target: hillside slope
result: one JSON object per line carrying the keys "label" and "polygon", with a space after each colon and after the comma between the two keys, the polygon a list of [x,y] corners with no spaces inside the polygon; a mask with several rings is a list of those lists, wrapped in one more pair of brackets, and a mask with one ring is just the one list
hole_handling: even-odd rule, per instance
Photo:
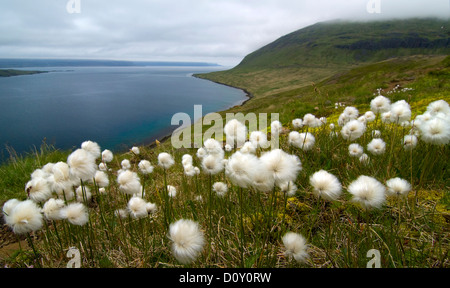
{"label": "hillside slope", "polygon": [[407,20],[398,20],[367,22],[334,21],[319,23],[296,31],[286,35],[246,56],[239,65],[230,70],[199,75],[197,77],[245,89],[257,98],[260,98],[295,89],[321,81],[338,73],[344,72],[355,67],[393,58],[417,55],[450,55],[450,25],[448,20],[430,19],[409,19]]}

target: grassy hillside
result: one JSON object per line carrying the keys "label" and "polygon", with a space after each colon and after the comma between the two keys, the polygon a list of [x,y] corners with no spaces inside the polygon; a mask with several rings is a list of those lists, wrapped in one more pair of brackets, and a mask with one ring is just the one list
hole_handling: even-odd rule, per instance
{"label": "grassy hillside", "polygon": [[230,70],[197,75],[198,77],[233,86],[244,88],[257,98],[261,98],[316,83],[338,73],[347,71],[358,66],[394,58],[416,55],[450,55],[450,28],[449,21],[434,19],[410,19],[408,20],[398,20],[374,22],[358,22],[336,21],[319,23],[299,30],[286,35],[246,56],[239,65]]}

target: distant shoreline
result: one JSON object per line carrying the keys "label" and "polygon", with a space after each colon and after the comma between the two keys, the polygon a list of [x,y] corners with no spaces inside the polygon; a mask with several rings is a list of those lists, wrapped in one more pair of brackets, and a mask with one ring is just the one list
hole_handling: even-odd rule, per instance
{"label": "distant shoreline", "polygon": [[42,71],[32,70],[34,71],[26,70],[7,69],[0,69],[0,77],[9,77],[27,75],[31,75],[35,74],[48,73],[48,71]]}
{"label": "distant shoreline", "polygon": [[[158,139],[157,135],[154,140],[150,142],[148,141],[142,141],[142,145],[147,146],[150,148],[152,148],[156,146],[156,144],[155,140],[156,140],[160,141],[158,142],[163,143],[166,141],[171,138],[172,134],[175,130],[179,128],[180,127],[171,127],[171,128],[164,129],[167,131],[159,134],[163,136],[160,136]],[[194,77],[198,79],[209,81],[222,85],[233,88],[238,89],[242,91],[247,95],[244,96],[248,98],[243,101],[243,102],[237,105],[232,106],[224,110],[218,112],[222,112],[237,106],[242,106],[254,97],[250,92],[245,89],[238,87],[219,82],[204,78],[202,78],[198,76],[200,74],[192,74],[192,77]],[[205,115],[202,115],[202,119],[203,117]]]}

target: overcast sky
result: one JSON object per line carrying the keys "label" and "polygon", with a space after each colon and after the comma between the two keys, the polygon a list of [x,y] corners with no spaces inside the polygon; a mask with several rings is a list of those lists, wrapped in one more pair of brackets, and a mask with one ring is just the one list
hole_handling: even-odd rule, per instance
{"label": "overcast sky", "polygon": [[0,58],[66,58],[165,61],[189,61],[210,62],[228,66],[235,66],[248,54],[286,34],[321,21],[340,19],[360,20],[408,17],[423,17],[434,16],[448,18],[450,14],[450,0],[197,0],[0,0]]}

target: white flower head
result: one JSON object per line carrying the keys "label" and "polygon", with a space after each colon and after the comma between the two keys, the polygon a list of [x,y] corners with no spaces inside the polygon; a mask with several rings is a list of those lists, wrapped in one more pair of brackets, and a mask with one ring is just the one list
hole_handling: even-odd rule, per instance
{"label": "white flower head", "polygon": [[291,197],[295,195],[298,189],[298,188],[294,182],[292,181],[287,181],[289,182],[285,182],[278,185],[281,191],[285,193],[289,197]]}
{"label": "white flower head", "polygon": [[313,188],[313,194],[328,201],[336,201],[340,196],[342,192],[342,186],[340,182],[336,176],[324,170],[319,171],[314,173],[310,178],[310,183]]}
{"label": "white flower head", "polygon": [[349,155],[352,157],[358,157],[358,158],[362,155],[364,151],[362,146],[356,143],[352,143],[354,144],[350,144],[348,148],[349,152]]}
{"label": "white flower head", "polygon": [[151,174],[153,172],[154,168],[151,164],[150,161],[146,160],[141,160],[138,165],[140,171],[144,174]]}
{"label": "white flower head", "polygon": [[212,154],[207,156],[202,160],[202,167],[204,172],[208,174],[213,175],[220,173],[224,168],[223,162],[222,161],[223,159]]}
{"label": "white flower head", "polygon": [[435,145],[447,145],[450,141],[450,116],[446,117],[442,117],[436,116],[425,122],[419,126],[419,129],[421,134],[421,138],[424,142],[429,143]]}
{"label": "white flower head", "polygon": [[278,136],[282,131],[282,123],[280,121],[276,120],[271,122],[271,135],[276,136]]}
{"label": "white flower head", "polygon": [[386,191],[387,195],[398,197],[406,197],[407,195],[411,190],[411,186],[409,182],[407,180],[396,177],[397,178],[393,178],[386,181],[387,190]]}
{"label": "white flower head", "polygon": [[113,154],[110,150],[106,149],[102,152],[102,161],[106,163],[108,163],[112,161],[113,159]]}
{"label": "white flower head", "polygon": [[391,115],[390,114],[391,119],[391,123],[401,123],[405,121],[409,121],[411,118],[411,112],[410,105],[404,100],[399,100],[391,105],[391,111],[390,109]]}
{"label": "white flower head", "polygon": [[131,169],[131,164],[129,160],[127,159],[125,159],[121,161],[121,166],[122,170],[126,170]]}
{"label": "white flower head", "polygon": [[90,153],[83,149],[77,149],[68,156],[67,163],[68,164],[70,173],[75,179],[85,181],[89,180],[93,178],[97,169],[97,165],[95,161],[95,157]]}
{"label": "white flower head", "polygon": [[231,156],[225,166],[225,174],[230,180],[233,184],[245,188],[252,184],[252,176],[254,172],[260,163],[257,157],[253,154],[248,154],[242,153],[238,151]]}
{"label": "white flower head", "polygon": [[172,242],[171,246],[174,257],[182,264],[187,264],[191,263],[196,260],[202,251],[205,244],[205,241],[203,233],[200,229],[198,223],[191,220],[180,219],[174,223],[170,224],[169,231],[169,237]]}
{"label": "white flower head", "polygon": [[86,224],[89,220],[89,215],[87,209],[85,205],[81,203],[72,203],[68,205],[61,209],[61,215],[63,219],[67,219],[69,223],[74,224],[72,225],[82,226]]}
{"label": "white flower head", "polygon": [[99,145],[95,142],[88,140],[90,141],[86,141],[81,144],[81,148],[92,154],[95,160],[101,156],[101,150]]}
{"label": "white flower head", "polygon": [[117,182],[119,185],[119,190],[124,193],[130,195],[132,195],[137,194],[142,192],[141,190],[142,188],[139,177],[138,177],[137,173],[133,172],[129,170],[125,170],[120,173],[117,178]]}
{"label": "white flower head", "polygon": [[352,106],[348,106],[344,109],[343,114],[345,114],[347,118],[353,120],[358,118],[359,114],[359,113],[358,109]]}
{"label": "white flower head", "polygon": [[129,201],[127,205],[128,212],[131,217],[135,219],[138,219],[143,218],[148,216],[147,206],[147,202],[143,199],[142,198],[137,196],[133,196]]}
{"label": "white flower head", "polygon": [[109,179],[108,175],[104,172],[102,171],[97,171],[94,177],[95,182],[97,186],[103,188],[108,186],[109,184]]}
{"label": "white flower head", "polygon": [[352,141],[357,139],[363,135],[366,129],[366,128],[365,124],[357,120],[351,120],[345,124],[341,131],[341,134],[344,139]]}
{"label": "white flower head", "polygon": [[367,146],[367,150],[373,154],[374,155],[380,155],[384,154],[386,147],[386,143],[380,138],[375,138],[371,140],[371,141]]}
{"label": "white flower head", "polygon": [[430,114],[434,116],[440,113],[442,113],[448,116],[450,116],[450,107],[448,103],[444,100],[438,100],[433,102],[428,105],[427,110]]}
{"label": "white flower head", "polygon": [[228,121],[224,127],[224,132],[226,135],[226,141],[228,145],[234,146],[234,143],[238,143],[236,147],[241,147],[245,141],[247,136],[247,127],[242,123],[236,119],[231,119],[233,120]]}
{"label": "white flower head", "polygon": [[297,262],[302,263],[306,261],[309,257],[307,250],[308,247],[305,238],[300,234],[292,232],[287,232],[282,238],[282,242],[283,242],[285,249],[284,255],[289,258],[294,258]]}
{"label": "white flower head", "polygon": [[29,233],[41,229],[43,225],[43,217],[41,213],[39,208],[36,203],[30,200],[26,200],[18,203],[13,203],[8,216],[5,220],[8,225],[13,231],[16,234],[20,234]]}
{"label": "white flower head", "polygon": [[303,120],[298,118],[293,120],[292,119],[292,124],[295,129],[299,129],[303,127]]}
{"label": "white flower head", "polygon": [[249,141],[257,148],[268,148],[268,141],[267,136],[264,132],[258,131],[254,131],[250,133]]}
{"label": "white flower head", "polygon": [[295,181],[299,172],[302,168],[301,161],[297,156],[288,154],[280,149],[275,149],[270,151],[263,154],[260,158],[261,163],[266,167],[266,169],[272,173],[275,180],[275,184],[278,185],[285,182],[291,181]]}
{"label": "white flower head", "polygon": [[216,193],[219,197],[223,197],[227,193],[228,189],[227,185],[225,183],[221,182],[217,182],[215,183],[214,183],[212,188]]}
{"label": "white flower head", "polygon": [[134,147],[131,148],[131,152],[135,154],[135,155],[139,155],[140,154],[140,150],[139,147],[134,146]]}
{"label": "white flower head", "polygon": [[376,97],[370,102],[371,110],[376,114],[381,114],[390,111],[391,107],[390,100],[384,96],[380,95]]}
{"label": "white flower head", "polygon": [[169,197],[174,198],[176,197],[177,193],[176,187],[175,187],[171,185],[167,185],[167,189]]}
{"label": "white flower head", "polygon": [[47,179],[41,178],[35,178],[26,183],[25,190],[26,191],[30,199],[37,203],[41,203],[47,201],[51,196],[52,195],[52,191],[48,182]]}
{"label": "white flower head", "polygon": [[175,162],[171,155],[165,152],[158,154],[158,164],[165,169],[169,169]]}
{"label": "white flower head", "polygon": [[44,205],[42,210],[46,219],[51,220],[59,220],[63,219],[62,215],[61,214],[61,209],[66,206],[65,205],[63,200],[62,199],[58,199],[50,198]]}
{"label": "white flower head", "polygon": [[348,186],[348,192],[353,195],[352,201],[359,203],[364,209],[379,208],[382,206],[385,201],[385,186],[373,177],[363,175],[360,176]]}
{"label": "white flower head", "polygon": [[403,141],[403,145],[404,149],[408,151],[413,149],[417,146],[418,140],[417,136],[413,135],[405,135]]}

